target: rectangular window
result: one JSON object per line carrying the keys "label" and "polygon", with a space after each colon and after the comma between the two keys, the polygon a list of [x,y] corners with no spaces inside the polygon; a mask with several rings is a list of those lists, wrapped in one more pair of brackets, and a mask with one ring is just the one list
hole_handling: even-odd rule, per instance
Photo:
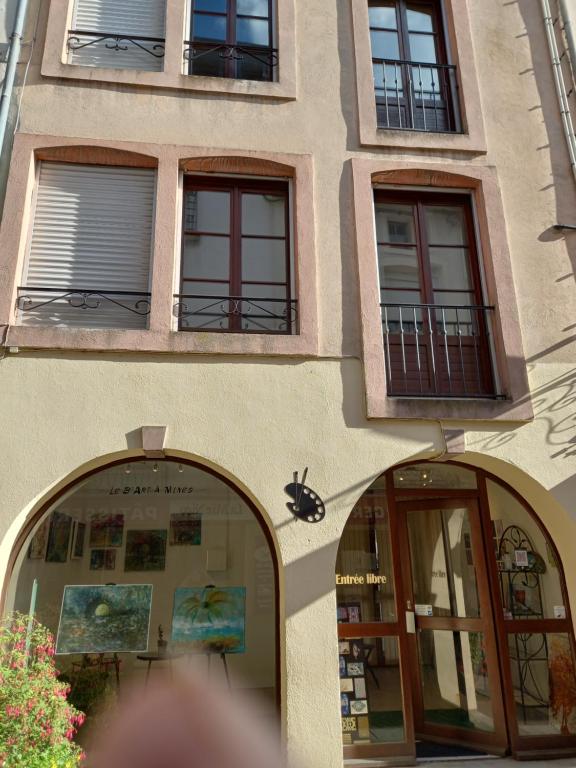
{"label": "rectangular window", "polygon": [[32,233],[22,285],[18,290],[18,323],[24,325],[65,326],[89,328],[146,328],[150,307],[149,281],[155,189],[155,170],[149,169],[42,162],[39,171]]}
{"label": "rectangular window", "polygon": [[189,74],[261,81],[272,81],[276,79],[275,75],[278,62],[278,53],[274,45],[273,0],[191,0],[190,25],[190,40],[186,42],[185,56],[189,62]]}
{"label": "rectangular window", "polygon": [[407,0],[369,0],[370,33],[378,126],[382,128],[398,128],[439,132],[460,132],[457,97],[456,68],[448,64],[440,9],[438,0],[418,0],[414,3]]}
{"label": "rectangular window", "polygon": [[185,176],[184,188],[183,237],[181,271],[181,292],[177,303],[180,330],[194,330],[287,334],[296,333],[296,303],[293,297],[290,244],[289,189],[287,182],[279,181]]}
{"label": "rectangular window", "polygon": [[375,210],[382,316],[389,394],[399,396],[486,397],[495,396],[489,339],[492,308],[484,305],[471,207],[468,196],[452,194],[436,194],[424,195],[407,192],[393,193],[378,189],[375,193]]}
{"label": "rectangular window", "polygon": [[72,28],[68,34],[69,63],[83,66],[154,71],[162,71],[165,46],[165,14],[166,0],[76,0],[72,20]]}

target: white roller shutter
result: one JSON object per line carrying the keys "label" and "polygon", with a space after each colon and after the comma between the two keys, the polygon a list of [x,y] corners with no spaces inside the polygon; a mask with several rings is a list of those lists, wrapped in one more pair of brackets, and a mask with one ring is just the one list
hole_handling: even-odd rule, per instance
{"label": "white roller shutter", "polygon": [[[19,320],[21,324],[61,325],[96,328],[145,328],[147,324],[148,299],[155,188],[155,169],[63,164],[44,162],[40,168],[32,235],[26,267],[19,299]],[[71,295],[60,298],[65,292]]]}
{"label": "white roller shutter", "polygon": [[[143,40],[120,40],[116,50],[116,40],[107,39],[88,45],[84,45],[99,38],[85,35],[70,35],[72,44],[76,46],[84,46],[70,51],[70,63],[86,66],[157,71],[161,71],[163,67],[163,58],[157,55],[163,53],[165,33],[165,12],[166,0],[76,0],[73,15],[72,29],[81,32],[89,32],[112,35],[125,35],[129,37],[148,37],[162,39],[162,44]],[[139,45],[143,46],[151,52],[143,51]],[[154,50],[153,45],[162,45]]]}

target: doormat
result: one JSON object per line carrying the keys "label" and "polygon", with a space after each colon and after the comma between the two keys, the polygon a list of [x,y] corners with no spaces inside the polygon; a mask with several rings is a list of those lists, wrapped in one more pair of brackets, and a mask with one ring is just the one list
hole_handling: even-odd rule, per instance
{"label": "doormat", "polygon": [[455,758],[487,757],[489,753],[457,745],[442,744],[425,741],[417,741],[416,746],[416,755],[417,759],[427,759],[434,758],[438,759]]}

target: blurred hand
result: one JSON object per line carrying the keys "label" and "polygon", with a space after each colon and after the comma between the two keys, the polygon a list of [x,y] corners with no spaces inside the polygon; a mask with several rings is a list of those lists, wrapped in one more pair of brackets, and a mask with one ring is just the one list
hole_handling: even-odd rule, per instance
{"label": "blurred hand", "polygon": [[187,678],[171,685],[140,690],[123,704],[107,731],[97,735],[96,742],[89,751],[88,768],[281,768],[280,750],[276,734],[270,733],[252,711],[250,704],[236,693],[215,690],[199,679]]}

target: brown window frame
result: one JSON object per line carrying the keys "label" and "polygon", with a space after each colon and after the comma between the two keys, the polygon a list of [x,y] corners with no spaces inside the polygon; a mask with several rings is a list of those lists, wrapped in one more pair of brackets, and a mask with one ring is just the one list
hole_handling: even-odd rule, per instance
{"label": "brown window frame", "polygon": [[[268,16],[258,16],[238,13],[238,0],[227,0],[227,11],[210,11],[196,8],[196,0],[191,0],[189,27],[190,40],[186,42],[187,47],[185,53],[189,61],[188,74],[193,75],[197,74],[234,79],[248,79],[239,71],[241,62],[246,58],[250,59],[267,67],[267,77],[253,78],[257,81],[270,82],[275,81],[275,74],[278,64],[278,49],[274,47],[274,0],[267,0]],[[238,43],[237,21],[244,18],[268,22],[268,38],[269,42],[267,46],[245,43]],[[195,18],[197,17],[226,18],[226,35],[225,40],[198,39],[195,33]],[[202,58],[213,54],[223,60],[223,73],[195,71],[194,63],[197,59],[201,63]]]}
{"label": "brown window frame", "polygon": [[[415,243],[393,243],[376,239],[377,251],[380,246],[400,246],[416,248],[418,266],[420,300],[419,321],[415,310],[408,310],[407,315],[400,310],[400,334],[390,333],[388,315],[383,313],[383,321],[388,383],[388,395],[393,397],[498,398],[493,351],[491,347],[489,322],[491,307],[485,304],[483,282],[471,196],[467,194],[403,191],[374,188],[374,203],[412,205]],[[467,240],[468,264],[471,285],[469,289],[436,288],[436,293],[472,294],[470,321],[462,320],[462,327],[475,326],[478,336],[462,334],[459,317],[456,310],[456,323],[446,318],[443,310],[440,321],[436,313],[451,305],[435,302],[429,248],[434,247],[463,247],[430,243],[427,237],[424,208],[432,206],[449,206],[463,210]],[[477,374],[477,390],[467,391],[465,368],[467,361],[466,341],[473,337]],[[403,329],[403,321],[415,339],[419,382],[419,391],[409,383],[409,378],[415,374]],[[396,335],[400,336],[401,352],[403,362],[404,386],[399,386],[391,352]],[[415,293],[415,288],[387,287],[380,281],[380,305],[400,303],[384,301],[386,290]],[[452,363],[460,364],[464,390],[456,383],[452,384],[450,370]],[[449,389],[441,382],[447,371],[436,367],[435,355],[439,365],[443,364],[448,371]],[[422,380],[422,371],[431,378],[430,388]],[[457,325],[457,334],[448,334],[447,329]],[[459,305],[464,313],[467,305]],[[408,307],[418,305],[407,302]],[[425,366],[432,368],[426,373]]]}
{"label": "brown window frame", "polygon": [[[194,332],[258,334],[291,335],[298,333],[296,308],[297,302],[293,295],[293,277],[290,199],[290,188],[288,180],[256,179],[200,176],[185,174],[183,187],[181,264],[180,275],[180,297],[184,300],[190,296],[185,286],[195,283],[220,283],[229,287],[229,294],[221,297],[223,304],[228,302],[228,311],[223,313],[223,317],[228,316],[228,328],[192,328],[184,326],[180,315],[178,329],[182,331]],[[196,278],[183,277],[183,269],[186,235],[228,236],[230,243],[228,279]],[[243,301],[251,301],[250,296],[244,295],[243,284],[285,287],[285,297],[281,302],[285,305],[286,317],[286,330],[278,330],[246,329],[242,328],[242,313]],[[269,240],[285,240],[285,272],[286,278],[284,282],[242,280],[242,239],[246,237]],[[186,229],[186,212],[185,199],[187,191],[222,191],[230,193],[230,224],[228,234]],[[284,197],[285,237],[265,235],[242,235],[242,194],[262,194],[271,194]],[[271,300],[263,297],[255,297],[264,303]]]}
{"label": "brown window frame", "polygon": [[[372,56],[373,67],[384,61],[394,61],[394,69],[397,80],[395,97],[388,99],[388,89],[383,87],[384,96],[376,94],[377,111],[383,104],[386,114],[386,124],[378,123],[380,128],[394,128],[452,133],[462,133],[455,68],[450,64],[446,39],[446,34],[442,11],[441,0],[369,0],[368,9],[381,7],[394,8],[396,19],[396,28],[373,26],[369,21],[369,32],[386,32],[395,34],[398,41],[399,58],[395,60],[383,60]],[[436,109],[436,100],[422,102],[423,127],[418,125],[416,119],[418,107],[416,96],[418,90],[414,82],[417,76],[416,69],[420,64],[425,71],[437,70],[439,93],[444,92],[443,106]],[[410,34],[434,38],[436,57],[436,64],[420,62],[410,54]],[[431,11],[432,32],[409,30],[407,12],[418,7]],[[443,129],[438,127],[438,114],[439,110],[446,111],[447,128]],[[398,108],[398,124],[390,124],[389,109]],[[435,127],[426,127],[426,112],[434,112]],[[405,124],[402,125],[401,109],[405,114]],[[420,89],[422,89],[422,72],[420,71]],[[410,94],[407,101],[405,94]]]}

